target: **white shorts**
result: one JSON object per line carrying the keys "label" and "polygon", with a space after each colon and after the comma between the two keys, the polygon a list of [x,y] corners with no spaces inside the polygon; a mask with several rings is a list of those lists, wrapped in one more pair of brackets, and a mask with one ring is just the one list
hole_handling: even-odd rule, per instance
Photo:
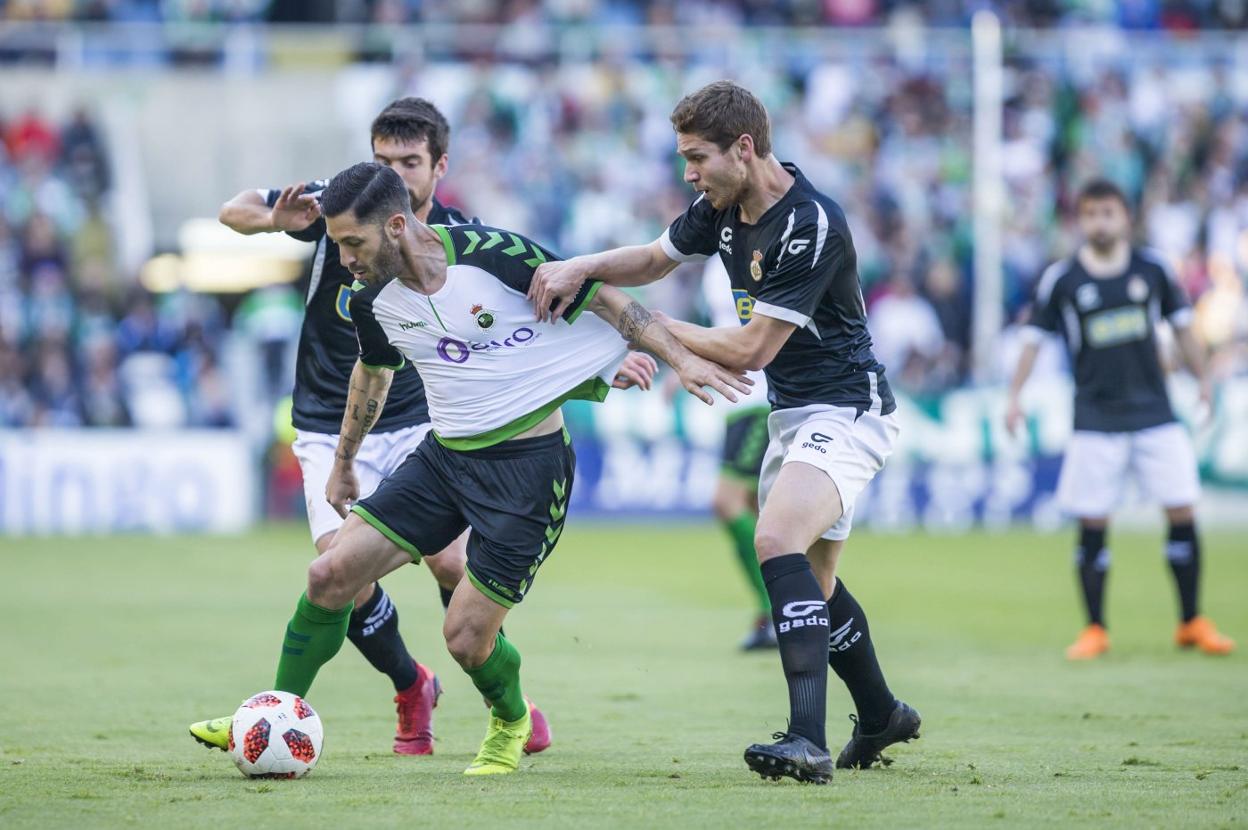
{"label": "white shorts", "polygon": [[1057,501],[1063,511],[1076,517],[1085,518],[1108,516],[1120,504],[1125,484],[1133,479],[1140,493],[1148,501],[1170,508],[1194,505],[1201,497],[1197,463],[1191,442],[1184,428],[1179,423],[1169,423],[1139,431],[1114,433],[1085,431],[1075,431],[1065,452],[1057,489]]}
{"label": "white shorts", "polygon": [[761,510],[784,464],[797,461],[817,467],[831,478],[841,497],[843,513],[839,520],[822,535],[823,539],[840,541],[848,538],[852,525],[855,503],[861,492],[880,470],[891,453],[900,430],[894,415],[880,415],[870,410],[859,415],[855,408],[823,405],[773,411],[768,418],[769,444],[762,464],[759,487],[759,504]]}
{"label": "white shorts", "polygon": [[[337,530],[344,521],[327,501],[325,493],[339,436],[296,429],[296,439],[292,446],[301,468],[309,525],[314,543],[323,536]],[[393,431],[372,433],[366,436],[355,460],[355,471],[359,484],[361,498],[366,497],[411,454],[430,432],[432,424],[424,423]]]}

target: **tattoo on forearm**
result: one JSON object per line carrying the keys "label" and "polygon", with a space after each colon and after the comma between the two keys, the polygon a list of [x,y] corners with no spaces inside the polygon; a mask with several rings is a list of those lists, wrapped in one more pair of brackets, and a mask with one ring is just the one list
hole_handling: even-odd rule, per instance
{"label": "tattoo on forearm", "polygon": [[636,301],[632,301],[623,311],[620,316],[617,327],[626,340],[634,344],[640,345],[640,339],[646,328],[653,323],[654,319],[650,312]]}
{"label": "tattoo on forearm", "polygon": [[376,419],[379,403],[377,399],[369,399],[366,404],[366,412],[363,424],[363,429],[366,434],[371,429]]}

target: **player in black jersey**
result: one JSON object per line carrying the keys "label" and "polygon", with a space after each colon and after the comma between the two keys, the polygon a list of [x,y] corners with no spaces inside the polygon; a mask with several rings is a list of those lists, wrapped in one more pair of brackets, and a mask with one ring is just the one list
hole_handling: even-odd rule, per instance
{"label": "player in black jersey", "polygon": [[[328,184],[327,179],[283,188],[242,191],[221,208],[220,221],[240,233],[282,232],[315,245],[299,344],[293,398],[293,420],[298,436],[293,448],[301,465],[310,529],[318,554],[326,552],[343,519],[326,498],[326,485],[336,464],[342,466],[360,496],[366,496],[420,444],[431,428],[421,379],[414,369],[394,373],[384,413],[352,457],[335,457],[350,385],[359,385],[358,346],[348,304],[355,278],[341,263],[337,244],[327,235],[318,195]],[[394,745],[396,754],[433,754],[432,711],[442,690],[433,672],[410,657],[399,631],[397,610],[382,587],[377,583],[367,586],[356,599],[347,635],[374,667],[391,677],[399,719]],[[442,205],[433,194],[448,165],[449,125],[434,105],[420,98],[403,98],[390,103],[373,121],[370,132],[373,160],[397,171],[409,190],[414,216],[429,224],[454,225],[469,222],[458,210]],[[441,589],[444,607],[464,573],[465,543],[462,537],[441,554],[425,560]],[[526,749],[536,753],[550,744],[549,728],[539,709],[534,712],[534,738]]]}
{"label": "player in black jersey", "polygon": [[798,169],[771,156],[768,114],[755,96],[734,83],[721,80],[681,99],[671,118],[686,165],[685,179],[701,194],[656,242],[540,266],[530,294],[539,317],[560,314],[588,276],[617,285],[640,285],[662,278],[679,264],[719,254],[728,270],[741,326],[710,328],[663,320],[691,351],[734,370],[764,370],[770,389],[769,444],[760,478],[760,508],[755,545],[769,595],[790,699],[790,726],[775,744],[754,744],[745,751],[746,764],[762,775],[825,783],[833,771],[825,735],[827,669],[830,664],[848,687],[858,711],[852,737],[837,759],[837,767],[871,766],[887,745],[918,737],[919,714],[893,696],[879,667],[863,610],[835,575],[836,563],[850,530],[855,500],[891,452],[897,432],[893,396],[871,348],[851,237],[840,206],[813,188]]}
{"label": "player in black jersey", "polygon": [[1190,328],[1192,310],[1183,289],[1158,255],[1130,245],[1131,219],[1125,194],[1111,182],[1097,179],[1084,187],[1077,199],[1078,222],[1085,241],[1074,256],[1050,266],[1039,279],[1025,342],[1010,391],[1006,425],[1014,433],[1024,419],[1019,399],[1045,333],[1061,334],[1067,343],[1075,381],[1074,432],[1064,458],[1057,494],[1059,505],[1081,522],[1076,562],[1089,623],[1066,653],[1071,660],[1089,660],[1110,648],[1103,613],[1103,591],[1110,558],[1105,543],[1109,515],[1118,504],[1124,482],[1133,477],[1141,493],[1163,506],[1170,527],[1166,553],[1179,595],[1181,621],[1175,638],[1178,645],[1214,654],[1228,654],[1235,644],[1197,611],[1200,552],[1193,508],[1200,495],[1197,464],[1190,440],[1171,410],[1155,337],[1157,323],[1164,317],[1172,326],[1180,351],[1201,385],[1202,402],[1212,399],[1202,351]]}

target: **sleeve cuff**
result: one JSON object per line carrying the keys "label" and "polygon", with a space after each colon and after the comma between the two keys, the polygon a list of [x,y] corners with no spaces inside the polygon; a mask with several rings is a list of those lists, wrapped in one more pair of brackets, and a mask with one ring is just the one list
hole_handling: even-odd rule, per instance
{"label": "sleeve cuff", "polygon": [[360,363],[367,368],[371,370],[389,369],[393,371],[397,371],[405,367],[406,363],[406,359],[400,355],[397,365],[375,364],[370,363],[361,358],[360,359]]}
{"label": "sleeve cuff", "polygon": [[1186,328],[1190,326],[1194,318],[1194,312],[1191,306],[1186,306],[1177,309],[1168,315],[1167,318],[1171,325],[1176,328]]}
{"label": "sleeve cuff", "polygon": [[682,263],[687,263],[702,262],[709,257],[704,254],[686,254],[678,250],[670,238],[669,230],[665,229],[659,241],[664,254],[671,260]]}
{"label": "sleeve cuff", "polygon": [[1044,329],[1034,325],[1022,325],[1019,331],[1020,340],[1027,345],[1031,345],[1041,343],[1049,333]]}
{"label": "sleeve cuff", "polygon": [[752,313],[761,315],[791,323],[799,328],[803,328],[811,321],[811,317],[800,312],[763,302],[754,302]]}
{"label": "sleeve cuff", "polygon": [[597,294],[603,283],[599,281],[588,281],[589,288],[584,293],[583,298],[573,307],[564,312],[564,319],[570,324],[575,322]]}

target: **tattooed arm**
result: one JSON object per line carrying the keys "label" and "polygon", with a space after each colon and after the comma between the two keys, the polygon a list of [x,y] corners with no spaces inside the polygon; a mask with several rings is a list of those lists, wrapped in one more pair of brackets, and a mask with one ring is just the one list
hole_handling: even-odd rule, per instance
{"label": "tattooed arm", "polygon": [[737,400],[734,390],[748,393],[750,382],[742,376],[695,354],[683,345],[645,308],[618,289],[608,285],[601,285],[587,307],[598,316],[612,324],[632,346],[652,353],[676,370],[686,390],[709,405],[713,403],[713,398],[703,387],[710,386],[732,401]]}
{"label": "tattooed arm", "polygon": [[357,360],[351,375],[347,402],[335,455],[334,465],[326,485],[326,498],[339,514],[345,517],[349,508],[359,496],[359,489],[352,465],[364,439],[381,415],[393,376],[393,370],[386,368],[371,368]]}

